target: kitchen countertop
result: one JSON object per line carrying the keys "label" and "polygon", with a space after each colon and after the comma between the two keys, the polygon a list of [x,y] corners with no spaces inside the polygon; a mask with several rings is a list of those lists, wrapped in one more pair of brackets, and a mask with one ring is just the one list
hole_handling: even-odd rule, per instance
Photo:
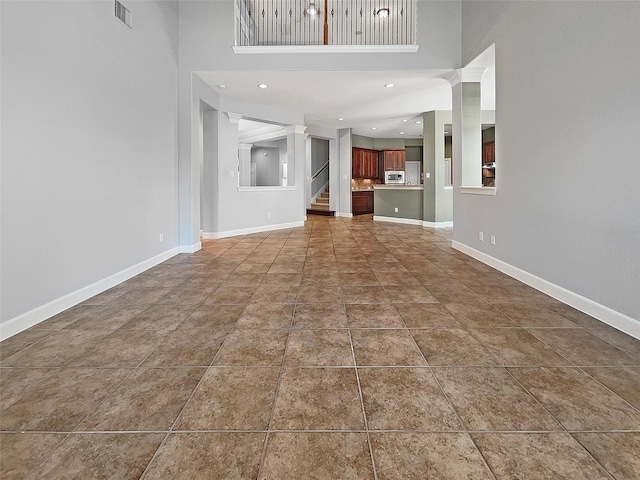
{"label": "kitchen countertop", "polygon": [[424,190],[423,185],[415,185],[395,184],[383,184],[379,185],[375,185],[374,188],[376,190]]}

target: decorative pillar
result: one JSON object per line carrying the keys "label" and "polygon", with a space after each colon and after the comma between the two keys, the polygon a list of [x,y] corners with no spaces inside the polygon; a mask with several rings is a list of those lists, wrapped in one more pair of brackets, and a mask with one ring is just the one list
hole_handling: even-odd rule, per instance
{"label": "decorative pillar", "polygon": [[251,151],[253,144],[240,143],[238,146],[239,174],[239,186],[251,186]]}
{"label": "decorative pillar", "polygon": [[452,115],[453,141],[454,186],[471,187],[482,186],[482,138],[481,115],[481,78],[485,71],[485,67],[468,67],[455,70],[447,76],[447,80],[451,83],[453,104]]}

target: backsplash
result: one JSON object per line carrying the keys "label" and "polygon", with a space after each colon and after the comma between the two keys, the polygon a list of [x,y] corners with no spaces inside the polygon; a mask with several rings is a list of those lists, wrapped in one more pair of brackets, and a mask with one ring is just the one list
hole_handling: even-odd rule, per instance
{"label": "backsplash", "polygon": [[367,190],[372,189],[374,184],[382,184],[382,180],[376,178],[376,179],[351,179],[352,190]]}

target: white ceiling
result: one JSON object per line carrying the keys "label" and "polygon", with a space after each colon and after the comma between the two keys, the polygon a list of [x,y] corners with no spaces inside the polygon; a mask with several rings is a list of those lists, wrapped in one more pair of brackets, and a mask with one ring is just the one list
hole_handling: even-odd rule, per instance
{"label": "white ceiling", "polygon": [[[451,85],[444,78],[451,70],[410,70],[376,71],[236,71],[198,72],[199,76],[216,91],[222,95],[255,103],[273,106],[304,114],[306,124],[335,128],[351,128],[354,134],[377,138],[420,138],[422,134],[421,113],[434,110],[451,110]],[[485,95],[485,83],[483,78],[483,109],[492,109],[493,96]],[[269,87],[263,90],[256,85],[265,83]],[[394,88],[385,88],[388,83],[396,84]],[[493,83],[493,74],[485,75]]]}

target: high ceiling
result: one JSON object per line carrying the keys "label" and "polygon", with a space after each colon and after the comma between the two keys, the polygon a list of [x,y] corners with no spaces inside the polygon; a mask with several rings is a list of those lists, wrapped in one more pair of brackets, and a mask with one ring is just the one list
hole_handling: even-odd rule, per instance
{"label": "high ceiling", "polygon": [[[427,70],[414,69],[386,71],[288,71],[198,72],[199,76],[209,85],[220,94],[254,103],[272,106],[304,114],[306,124],[335,128],[351,128],[354,134],[377,138],[420,138],[422,131],[422,113],[434,110],[450,110],[452,106],[451,86],[445,78],[449,70]],[[483,109],[494,109],[493,94],[489,95],[493,82],[493,69],[489,68],[483,79]],[[396,84],[391,89],[384,86],[391,83]],[[266,84],[268,88],[259,88],[258,84]]]}

